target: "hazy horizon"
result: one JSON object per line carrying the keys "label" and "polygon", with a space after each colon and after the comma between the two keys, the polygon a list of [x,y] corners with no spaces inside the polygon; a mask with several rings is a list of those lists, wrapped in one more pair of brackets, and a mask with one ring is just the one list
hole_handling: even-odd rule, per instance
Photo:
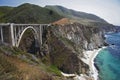
{"label": "hazy horizon", "polygon": [[119,19],[120,13],[120,1],[118,0],[91,0],[93,1],[89,0],[83,0],[85,1],[79,0],[73,0],[75,1],[69,0],[70,1],[64,0],[59,0],[61,1],[55,0],[51,0],[53,1],[47,0],[48,1],[42,0],[18,0],[20,1],[16,0],[0,0],[0,6],[15,6],[13,7],[20,5],[24,3],[29,3],[38,5],[44,7],[46,5],[58,5],[63,6],[67,8],[75,10],[84,12],[93,14],[98,16],[102,18],[108,22],[115,25],[119,25],[120,27],[120,17]]}

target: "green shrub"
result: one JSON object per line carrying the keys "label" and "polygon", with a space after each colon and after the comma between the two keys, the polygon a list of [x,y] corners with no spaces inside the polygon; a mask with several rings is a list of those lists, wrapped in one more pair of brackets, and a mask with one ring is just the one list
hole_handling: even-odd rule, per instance
{"label": "green shrub", "polygon": [[60,70],[54,65],[52,65],[47,68],[48,71],[53,73],[57,76],[62,76]]}

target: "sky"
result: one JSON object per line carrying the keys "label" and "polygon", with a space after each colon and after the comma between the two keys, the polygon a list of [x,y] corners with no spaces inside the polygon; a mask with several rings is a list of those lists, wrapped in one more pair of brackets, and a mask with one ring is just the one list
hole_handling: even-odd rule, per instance
{"label": "sky", "polygon": [[29,3],[36,4],[43,7],[46,5],[60,5],[70,9],[73,9],[79,11],[90,13],[94,14],[102,18],[108,22],[115,25],[119,25],[120,27],[120,0],[0,0],[0,6],[17,6],[24,3]]}

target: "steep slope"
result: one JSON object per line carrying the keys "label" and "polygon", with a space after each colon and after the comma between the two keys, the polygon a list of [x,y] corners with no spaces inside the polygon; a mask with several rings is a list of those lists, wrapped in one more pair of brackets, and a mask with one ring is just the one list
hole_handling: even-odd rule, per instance
{"label": "steep slope", "polygon": [[67,18],[75,19],[76,20],[80,20],[78,22],[84,23],[91,22],[95,22],[108,23],[106,21],[99,17],[95,15],[86,13],[84,12],[77,11],[70,9],[64,8],[66,7],[58,6],[46,6],[46,8],[50,9],[57,12],[59,14]]}
{"label": "steep slope", "polygon": [[9,12],[4,15],[0,18],[0,22],[4,22],[15,23],[48,23],[61,19],[61,16],[57,14],[57,13],[51,10],[44,8],[43,8],[39,6],[27,3],[25,4],[23,4],[17,7],[16,7]]}
{"label": "steep slope", "polygon": [[[47,29],[46,41],[43,43],[47,46],[46,49],[48,49],[48,53],[50,57],[50,62],[54,65],[56,66],[61,70],[66,73],[70,73],[85,74],[89,75],[89,66],[82,61],[81,58],[84,57],[83,51],[86,50],[91,50],[96,49],[103,46],[104,45],[104,41],[102,36],[102,32],[100,31],[98,27],[85,26],[81,24],[77,23],[72,23],[74,24],[70,24],[58,25],[52,26]],[[46,52],[45,50],[44,52]]]}
{"label": "steep slope", "polygon": [[60,73],[60,72],[56,67],[48,65],[43,64],[39,58],[38,58],[34,55],[27,53],[24,52],[18,49],[19,48],[4,46],[0,46],[0,80],[66,80],[65,77],[63,77]]}

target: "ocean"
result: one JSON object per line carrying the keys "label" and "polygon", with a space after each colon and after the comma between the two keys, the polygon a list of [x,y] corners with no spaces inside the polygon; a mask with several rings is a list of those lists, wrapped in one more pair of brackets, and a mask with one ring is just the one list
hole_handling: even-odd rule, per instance
{"label": "ocean", "polygon": [[99,79],[102,80],[120,80],[120,33],[109,33],[105,35],[106,39],[106,41],[109,45],[108,47],[100,51],[98,55],[96,57],[94,61],[95,61],[95,65],[96,65],[99,72]]}

